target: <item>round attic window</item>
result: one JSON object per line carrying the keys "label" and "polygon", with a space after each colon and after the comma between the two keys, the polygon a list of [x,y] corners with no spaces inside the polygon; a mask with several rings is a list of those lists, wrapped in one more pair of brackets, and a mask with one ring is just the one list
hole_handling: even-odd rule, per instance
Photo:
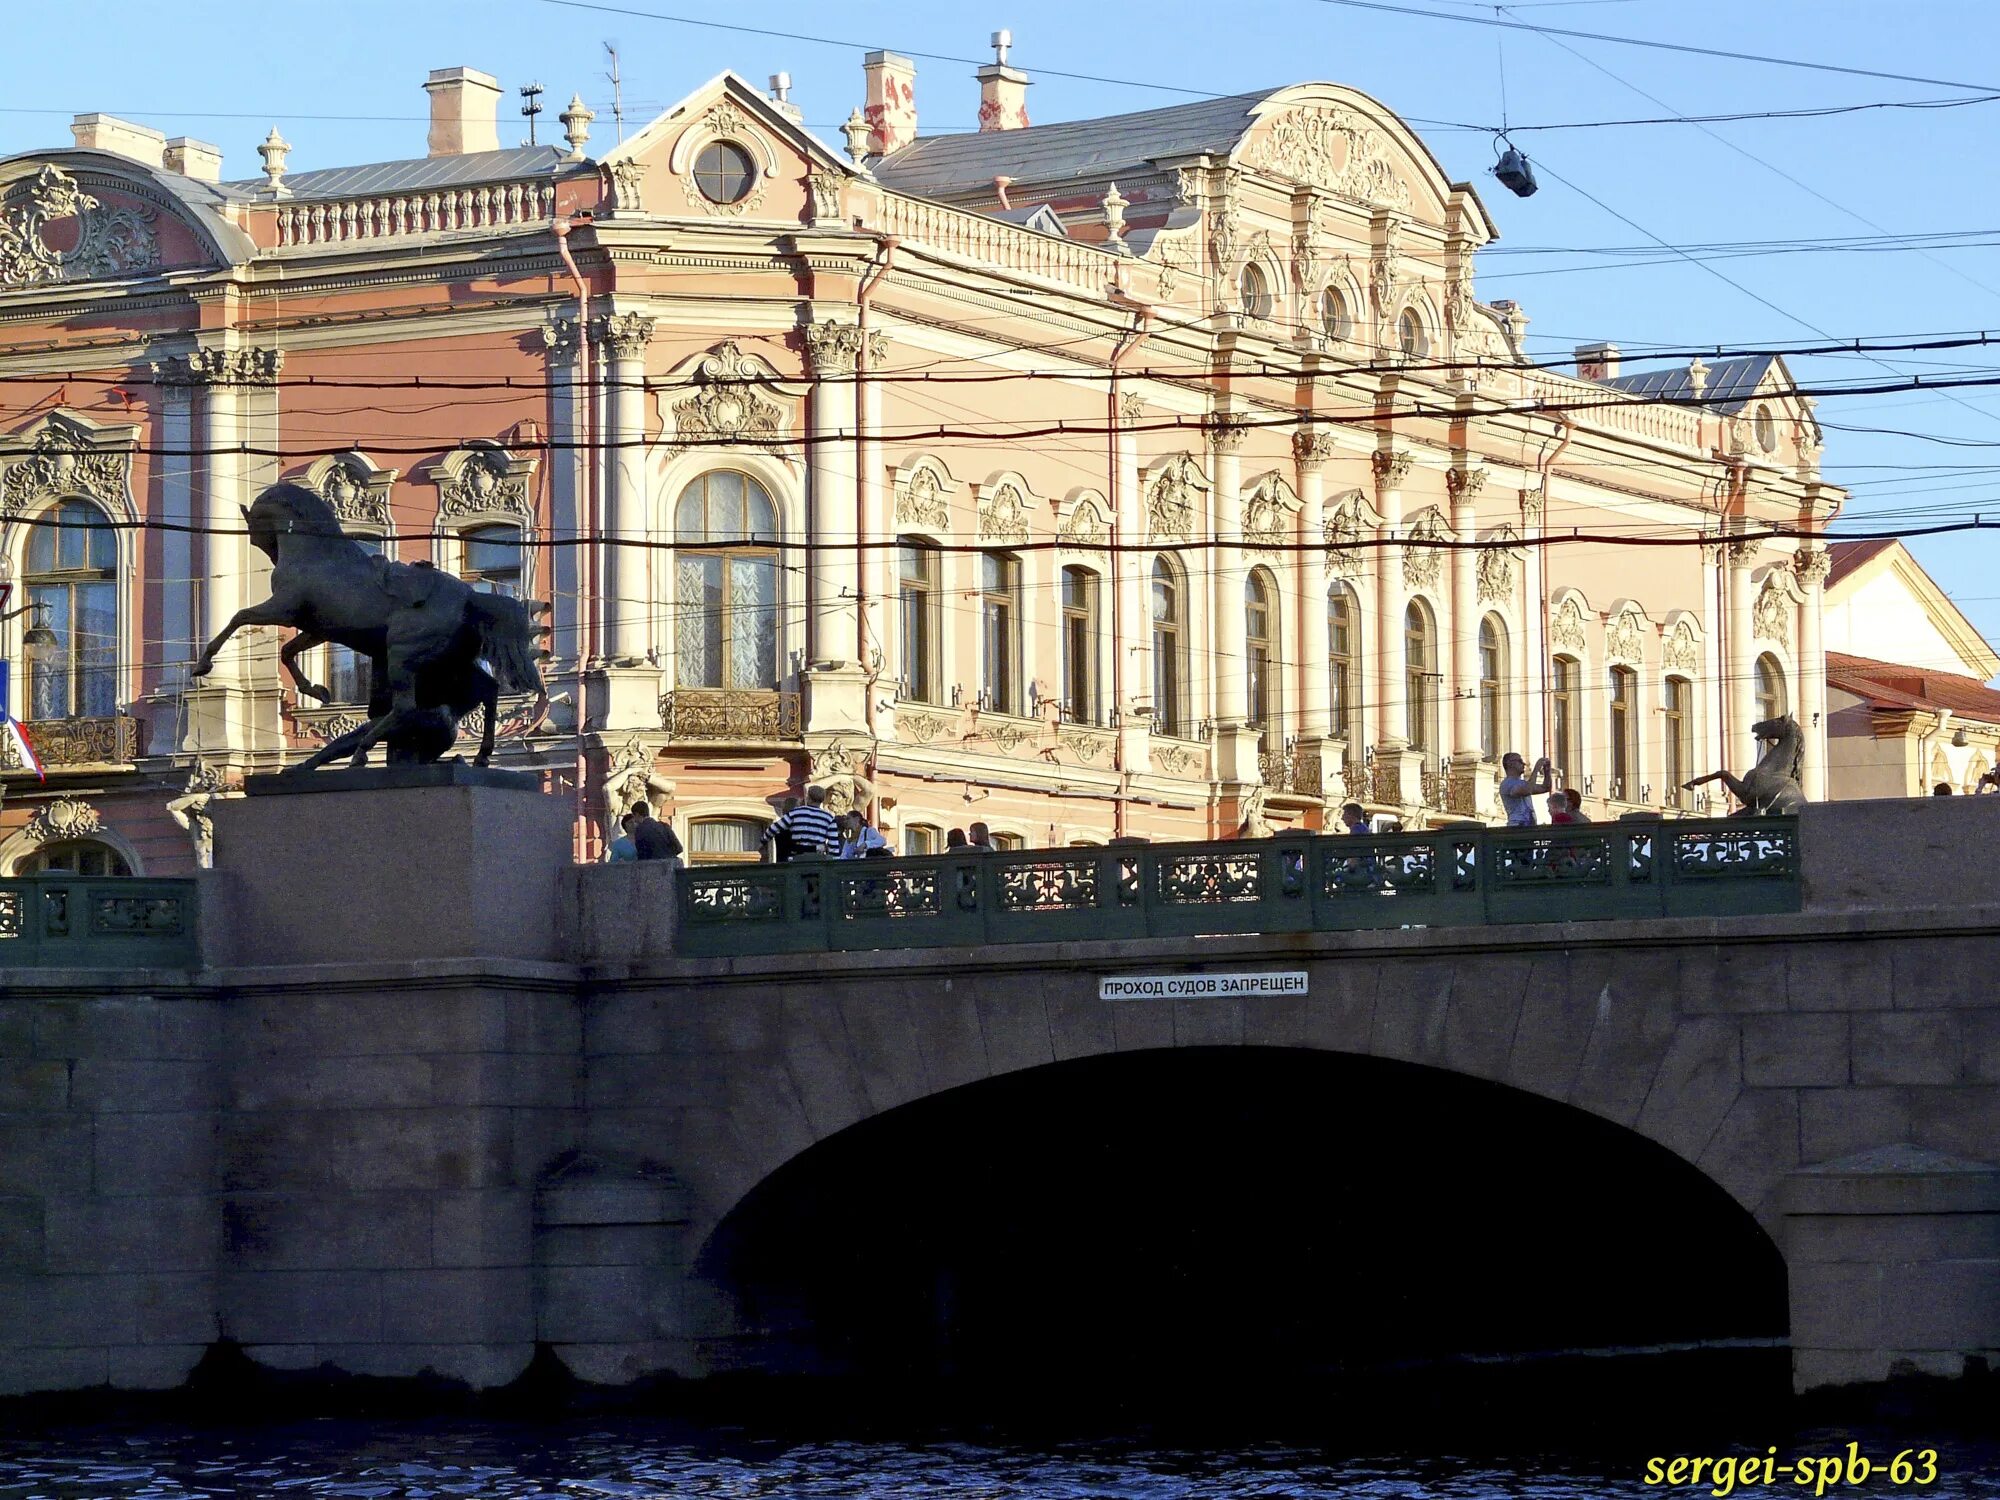
{"label": "round attic window", "polygon": [[1767,453],[1773,452],[1779,447],[1775,420],[1769,406],[1761,403],[1756,410],[1754,418],[1754,428],[1756,440],[1761,450]]}
{"label": "round attic window", "polygon": [[740,146],[731,141],[713,141],[701,148],[695,160],[694,176],[697,189],[707,201],[721,205],[736,204],[749,194],[755,179],[755,168],[749,153]]}

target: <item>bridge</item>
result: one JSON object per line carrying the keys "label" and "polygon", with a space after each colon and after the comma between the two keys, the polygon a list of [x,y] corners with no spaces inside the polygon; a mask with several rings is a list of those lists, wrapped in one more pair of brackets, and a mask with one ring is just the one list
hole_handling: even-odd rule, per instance
{"label": "bridge", "polygon": [[[1190,1372],[1302,1368],[1428,1351],[1752,1339],[1787,1344],[1798,1389],[1968,1371],[2000,1350],[2000,904],[1982,900],[2000,855],[2000,799],[1812,805],[1795,820],[1483,830],[705,870],[570,865],[568,806],[501,785],[433,785],[355,794],[251,797],[217,806],[217,869],[190,883],[38,879],[0,884],[0,1390],[172,1387],[223,1339],[265,1366],[506,1384],[545,1346],[581,1377],[606,1384],[719,1371],[1025,1373],[1095,1360]],[[460,873],[442,879],[377,857],[417,849]]]}

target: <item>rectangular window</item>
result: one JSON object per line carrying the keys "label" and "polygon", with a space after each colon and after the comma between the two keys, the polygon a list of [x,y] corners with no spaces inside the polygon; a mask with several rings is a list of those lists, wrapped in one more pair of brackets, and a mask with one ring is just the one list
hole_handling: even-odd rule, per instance
{"label": "rectangular window", "polygon": [[911,856],[931,855],[941,852],[943,840],[940,830],[933,826],[918,824],[904,826],[903,833],[903,854]]}
{"label": "rectangular window", "polygon": [[1670,677],[1665,682],[1665,727],[1664,738],[1666,801],[1671,805],[1680,806],[1685,796],[1681,785],[1691,776],[1692,747],[1691,684],[1685,679]]}
{"label": "rectangular window", "polygon": [[1553,737],[1552,760],[1565,785],[1580,784],[1581,770],[1576,733],[1578,662],[1568,657],[1557,657],[1553,659],[1550,699]]}
{"label": "rectangular window", "polygon": [[761,859],[764,824],[759,820],[744,818],[714,818],[696,821],[689,826],[688,858],[692,864],[743,863],[756,862]]}
{"label": "rectangular window", "polygon": [[1019,714],[1019,561],[1009,554],[986,553],[981,558],[981,705],[994,713]]}
{"label": "rectangular window", "polygon": [[1636,714],[1635,673],[1629,668],[1615,667],[1610,674],[1611,798],[1625,801],[1636,800],[1638,792],[1638,760],[1636,740]]}
{"label": "rectangular window", "polygon": [[938,703],[938,553],[932,548],[906,545],[900,548],[899,601],[904,696],[917,703]]}
{"label": "rectangular window", "polygon": [[1348,743],[1350,757],[1361,753],[1353,725],[1358,703],[1355,692],[1354,609],[1349,597],[1343,590],[1329,596],[1329,714],[1331,735]]}
{"label": "rectangular window", "polygon": [[1098,724],[1097,666],[1099,642],[1099,625],[1097,576],[1088,570],[1072,567],[1062,569],[1063,703],[1065,717],[1075,723]]}
{"label": "rectangular window", "polygon": [[[326,676],[323,684],[329,691],[332,702],[344,704],[366,704],[370,700],[372,688],[372,669],[369,659],[339,645],[328,645],[326,652]],[[381,537],[350,533],[349,537],[370,555],[384,555],[384,543]]]}

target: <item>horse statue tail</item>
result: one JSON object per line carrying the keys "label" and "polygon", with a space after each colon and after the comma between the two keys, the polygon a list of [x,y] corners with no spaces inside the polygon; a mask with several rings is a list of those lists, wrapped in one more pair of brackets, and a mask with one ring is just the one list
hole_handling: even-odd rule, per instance
{"label": "horse statue tail", "polygon": [[508,693],[544,693],[536,643],[537,630],[527,609],[519,601],[504,595],[475,592],[466,609],[479,639],[481,656],[491,666],[501,691]]}

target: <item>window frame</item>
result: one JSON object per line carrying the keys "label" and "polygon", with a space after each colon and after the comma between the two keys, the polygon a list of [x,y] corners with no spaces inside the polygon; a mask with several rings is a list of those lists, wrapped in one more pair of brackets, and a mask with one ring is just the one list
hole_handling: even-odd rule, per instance
{"label": "window frame", "polygon": [[[61,662],[47,653],[23,662],[22,704],[24,720],[108,718],[117,715],[122,698],[125,608],[120,540],[111,515],[103,505],[81,496],[64,496],[26,520],[20,580],[24,604],[45,606],[23,615],[24,630],[42,622],[55,631],[61,644]],[[80,646],[87,590],[106,589],[110,604],[108,660],[90,666]],[[63,713],[42,714],[38,700],[52,666],[60,664]],[[63,555],[65,537],[82,536],[82,564],[66,564]],[[45,541],[50,551],[47,565],[38,565],[35,554]],[[80,526],[64,517],[80,511],[92,518]],[[94,562],[101,543],[109,561]],[[93,692],[101,694],[102,702],[92,703]]]}
{"label": "window frame", "polygon": [[1347,298],[1339,287],[1331,285],[1321,288],[1318,310],[1321,333],[1330,342],[1342,345],[1351,341],[1354,325]]}
{"label": "window frame", "polygon": [[[1337,579],[1327,586],[1327,630],[1329,734],[1347,744],[1347,759],[1352,760],[1361,754],[1359,722],[1362,680],[1362,621],[1357,592],[1346,581]],[[1336,604],[1344,620],[1336,625]],[[1345,649],[1337,649],[1337,643],[1344,637]]]}
{"label": "window frame", "polygon": [[[1021,715],[1021,649],[1022,645],[1021,590],[1022,562],[1016,553],[990,549],[979,554],[979,698],[984,711],[1014,716]],[[992,570],[1000,570],[996,584]]]}
{"label": "window frame", "polygon": [[[743,813],[706,812],[688,819],[684,844],[684,857],[690,866],[761,863],[764,835],[772,819]],[[697,829],[724,825],[733,826],[740,825],[747,831],[755,830],[748,850],[700,850]]]}
{"label": "window frame", "polygon": [[[911,702],[936,705],[942,701],[941,624],[942,620],[941,549],[928,539],[905,536],[898,539],[897,587],[899,646],[902,656],[902,698]],[[921,567],[913,570],[911,563],[921,558]]]}
{"label": "window frame", "polygon": [[[19,876],[47,873],[72,874],[85,879],[108,878],[128,878],[137,873],[125,853],[101,838],[81,837],[54,841],[31,850],[16,860],[14,873]],[[65,853],[74,853],[80,861],[86,855],[104,855],[107,868],[101,870],[86,870],[80,865],[50,865],[49,859]]]}
{"label": "window frame", "polygon": [[1583,748],[1580,735],[1581,721],[1579,715],[1583,662],[1575,656],[1559,653],[1552,656],[1549,695],[1553,761],[1566,786],[1580,778]]}
{"label": "window frame", "polygon": [[1259,321],[1270,321],[1276,312],[1276,299],[1272,279],[1257,261],[1245,261],[1238,273],[1236,286],[1239,306],[1245,315]]}
{"label": "window frame", "polygon": [[[689,177],[703,201],[717,207],[728,208],[743,204],[754,193],[761,175],[754,153],[741,142],[729,137],[717,137],[701,144],[688,167]],[[735,196],[725,197],[710,189],[707,178],[716,175],[715,171],[704,164],[711,152],[734,152],[741,160],[743,171],[741,190]]]}
{"label": "window frame", "polygon": [[1638,673],[1633,667],[1620,663],[1608,667],[1609,784],[1606,793],[1614,800],[1636,803],[1641,772],[1638,736]]}
{"label": "window frame", "polygon": [[1753,669],[1755,676],[1753,687],[1757,709],[1757,723],[1783,717],[1790,712],[1789,683],[1784,667],[1771,652],[1763,652],[1758,656]]}
{"label": "window frame", "polygon": [[1267,753],[1277,750],[1282,728],[1282,662],[1278,650],[1281,638],[1277,623],[1282,611],[1282,598],[1275,578],[1266,568],[1252,567],[1245,575],[1243,596],[1245,656],[1244,660],[1246,724],[1259,729],[1262,747]]}
{"label": "window frame", "polygon": [[1507,691],[1510,643],[1504,621],[1495,613],[1490,612],[1481,618],[1477,643],[1480,671],[1478,686],[1479,734],[1482,760],[1490,764],[1497,763],[1503,751],[1502,740],[1508,736],[1509,695]]}
{"label": "window frame", "polygon": [[1427,357],[1430,349],[1429,328],[1423,316],[1414,306],[1403,308],[1396,321],[1396,351],[1405,361],[1418,361]]}
{"label": "window frame", "polygon": [[1438,720],[1438,691],[1441,675],[1438,669],[1435,617],[1421,597],[1410,599],[1406,605],[1404,631],[1405,681],[1405,720],[1406,738],[1410,748],[1428,753],[1435,751],[1440,732]]}
{"label": "window frame", "polygon": [[[674,559],[673,616],[675,628],[674,684],[681,689],[760,692],[776,692],[783,678],[783,572],[778,544],[781,538],[780,513],[776,499],[760,479],[746,471],[722,465],[689,477],[675,496],[673,515]],[[701,674],[716,680],[688,681],[684,670],[689,658],[686,631],[691,621],[700,622],[706,656],[709,604],[705,596],[697,607],[682,597],[682,569],[693,560],[714,560],[720,582],[715,610],[719,618],[712,669]],[[728,680],[739,632],[759,612],[770,617],[769,658],[759,661],[761,681],[737,684]],[[744,522],[733,539],[709,540],[717,535],[711,523],[710,487],[716,476],[726,474],[741,481]],[[734,602],[737,563],[760,567],[767,578],[769,598],[747,607]],[[697,486],[701,486],[699,540],[689,540],[683,514]],[[761,499],[771,523],[769,543],[762,542],[763,529],[752,522],[752,499]]]}
{"label": "window frame", "polygon": [[1663,737],[1663,775],[1667,802],[1678,806],[1682,796],[1682,783],[1692,777],[1693,743],[1693,683],[1688,677],[1668,674],[1662,681]]}
{"label": "window frame", "polygon": [[[1188,596],[1185,570],[1166,553],[1156,554],[1148,581],[1148,612],[1153,675],[1153,722],[1158,732],[1173,737],[1188,737],[1187,673]],[[1169,590],[1170,614],[1163,620],[1158,609],[1160,588]]]}
{"label": "window frame", "polygon": [[[1099,659],[1102,645],[1101,580],[1096,570],[1072,564],[1058,569],[1058,599],[1061,627],[1062,709],[1067,721],[1095,726],[1102,723]],[[1079,597],[1072,601],[1071,582],[1079,584]]]}

